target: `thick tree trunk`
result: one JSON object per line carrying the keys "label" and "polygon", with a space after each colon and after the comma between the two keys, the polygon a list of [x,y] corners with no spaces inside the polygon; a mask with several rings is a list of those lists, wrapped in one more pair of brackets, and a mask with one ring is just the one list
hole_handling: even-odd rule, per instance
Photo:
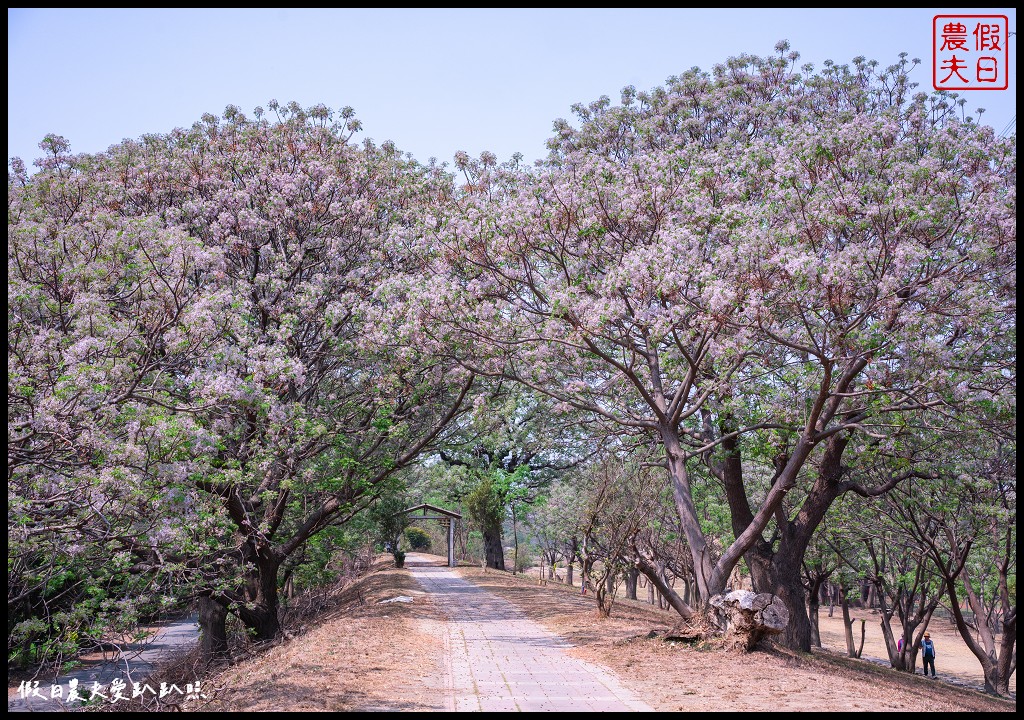
{"label": "thick tree trunk", "polygon": [[789,625],[778,637],[778,641],[789,648],[809,652],[813,643],[812,625],[808,616],[807,597],[800,575],[805,543],[792,539],[788,542],[785,534],[774,554],[766,543],[757,546],[746,554],[755,592],[775,595],[784,602],[789,613]]}
{"label": "thick tree trunk", "polygon": [[490,527],[483,530],[483,537],[485,556],[485,562],[487,567],[500,570],[505,570],[505,564],[501,533],[500,527]]}
{"label": "thick tree trunk", "polygon": [[[799,649],[809,653],[812,643],[812,635],[811,624],[806,611],[806,597],[803,585],[799,578],[800,559],[786,563],[786,557],[777,555],[775,566],[774,581],[772,588],[760,592],[769,592],[780,598],[790,612],[788,625],[779,636],[779,641],[789,648]],[[793,612],[793,608],[797,608],[798,612]]]}
{"label": "thick tree trunk", "polygon": [[281,561],[275,557],[257,558],[256,565],[257,575],[249,589],[247,602],[239,604],[238,615],[248,629],[253,631],[257,640],[266,641],[275,638],[281,629],[278,614],[277,576]]}
{"label": "thick tree trunk", "polygon": [[[832,503],[842,493],[841,482],[843,472],[841,457],[848,440],[835,435],[828,440],[818,468],[818,476],[795,516],[780,505],[774,516],[780,538],[776,548],[762,539],[755,540],[745,553],[755,593],[771,593],[783,600],[789,613],[790,625],[780,638],[783,645],[809,653],[811,646],[811,625],[807,612],[805,593],[800,578],[801,566],[809,541]],[[734,533],[739,538],[754,523],[755,517],[747,498],[739,440],[735,437],[726,437],[722,443],[724,458],[718,469],[724,482]],[[789,455],[783,452],[774,458],[775,474],[772,483],[773,487],[806,460],[811,450],[810,445],[804,442]],[[726,435],[735,430],[727,420],[722,426],[722,434]]]}
{"label": "thick tree trunk", "polygon": [[200,648],[203,661],[207,662],[227,656],[228,648],[226,625],[228,613],[226,605],[210,596],[201,596],[198,601],[199,621],[201,631]]}
{"label": "thick tree trunk", "polygon": [[1014,617],[1011,623],[1004,624],[1002,637],[1000,643],[1000,651],[998,659],[995,665],[992,685],[996,693],[1004,697],[1009,697],[1009,679],[1016,669],[1016,656],[1015,652],[1016,636],[1016,621],[1014,612]]}

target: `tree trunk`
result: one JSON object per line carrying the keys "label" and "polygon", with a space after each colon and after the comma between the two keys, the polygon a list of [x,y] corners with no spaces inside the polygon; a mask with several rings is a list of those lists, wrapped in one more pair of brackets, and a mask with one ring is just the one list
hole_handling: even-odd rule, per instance
{"label": "tree trunk", "polygon": [[901,671],[904,669],[903,654],[898,648],[898,643],[892,630],[891,623],[892,611],[884,611],[880,613],[881,618],[880,623],[883,636],[883,641],[886,647],[890,662],[892,668]]}
{"label": "tree trunk", "polygon": [[[785,532],[778,548],[774,553],[760,544],[747,555],[755,592],[775,595],[784,602],[789,613],[789,624],[778,637],[778,641],[789,648],[809,652],[812,644],[812,628],[807,609],[807,596],[801,578],[801,568],[805,543],[798,538],[786,538],[790,534]],[[792,533],[794,529],[791,525],[788,532]]]}
{"label": "tree trunk", "polygon": [[198,599],[199,621],[201,632],[200,648],[203,661],[207,662],[227,656],[228,646],[226,628],[226,621],[228,614],[226,605],[205,594]]}
{"label": "tree trunk", "polygon": [[860,657],[858,656],[856,649],[852,626],[854,621],[850,616],[849,607],[849,602],[846,595],[845,588],[841,588],[840,601],[842,612],[846,643],[849,657],[854,658]]}
{"label": "tree trunk", "polygon": [[457,524],[459,529],[457,536],[461,553],[460,559],[468,560],[469,556],[467,548],[469,529],[465,522],[461,522]]}
{"label": "tree trunk", "polygon": [[280,631],[280,623],[277,612],[276,598],[273,602],[257,607],[253,610],[240,615],[247,628],[254,631],[256,640],[267,641],[274,639]]}
{"label": "tree trunk", "polygon": [[[557,557],[555,551],[546,551],[542,553],[543,563],[546,567],[546,571],[547,571],[549,580],[554,580],[556,576],[556,567]],[[542,567],[542,578],[545,571],[545,568]]]}
{"label": "tree trunk", "polygon": [[[1016,669],[1016,613],[1015,604],[1011,607],[1008,591],[1008,572],[1009,564],[1004,558],[998,566],[1000,600],[1007,613],[1003,620],[1003,633],[999,646],[999,654],[997,658],[994,651],[988,651],[975,637],[963,614],[957,592],[958,575],[964,568],[963,564],[959,569],[945,562],[933,546],[932,556],[945,580],[945,587],[954,621],[962,639],[981,664],[984,675],[985,692],[1005,696],[1009,694],[1009,677]],[[979,627],[984,624],[983,609],[972,590],[968,590],[967,596],[975,618],[975,622]],[[965,575],[963,581],[969,587],[969,576]],[[952,532],[946,529],[947,537],[952,538]],[[991,637],[991,631],[985,630]]]}
{"label": "tree trunk", "polygon": [[594,584],[595,596],[600,617],[605,618],[610,617],[614,601],[614,574],[606,571],[604,577],[598,578]]}
{"label": "tree trunk", "polygon": [[877,590],[874,584],[868,584],[866,596],[866,607],[869,609],[874,609],[878,607],[879,601]]}
{"label": "tree trunk", "polygon": [[[811,626],[807,611],[805,592],[800,579],[803,559],[810,540],[829,508],[842,491],[841,481],[844,473],[840,459],[849,440],[836,436],[830,437],[818,466],[817,477],[810,491],[803,500],[796,515],[789,519],[781,507],[775,516],[779,537],[778,547],[774,548],[764,540],[755,541],[745,554],[755,592],[772,594],[783,600],[789,613],[790,624],[778,640],[787,647],[805,652],[811,651]],[[730,439],[721,443],[726,455],[722,469],[732,520],[734,534],[739,537],[754,520],[746,495],[738,440]],[[775,460],[777,482],[794,458],[781,453]]]}
{"label": "tree trunk", "polygon": [[588,580],[592,572],[594,561],[589,556],[587,552],[587,541],[585,537],[583,544],[583,547],[581,555],[581,588],[585,594]]}
{"label": "tree trunk", "polygon": [[1004,625],[1002,637],[1000,643],[1000,651],[997,662],[992,663],[991,672],[986,667],[986,689],[990,686],[995,693],[1003,697],[1009,697],[1009,679],[1016,669],[1016,656],[1014,647],[1016,642],[1016,624],[1014,615],[1012,622]]}
{"label": "tree trunk", "polygon": [[515,502],[511,503],[511,510],[513,527],[514,543],[513,574],[517,573],[519,569],[518,540],[517,520],[516,515]]}
{"label": "tree trunk", "polygon": [[821,571],[820,567],[816,567],[810,586],[807,590],[807,613],[810,625],[811,635],[811,641],[814,646],[821,648],[819,624],[819,617],[822,589],[824,585],[827,574]]}
{"label": "tree trunk", "polygon": [[625,576],[626,599],[637,600],[637,585],[639,576],[639,572],[635,567],[627,570]]}
{"label": "tree trunk", "polygon": [[483,537],[485,556],[485,562],[487,567],[504,571],[505,567],[504,554],[500,527],[492,527],[484,529],[482,533]]}
{"label": "tree trunk", "polygon": [[256,560],[257,575],[248,592],[247,602],[238,604],[238,615],[248,629],[254,631],[257,640],[266,641],[275,638],[280,630],[278,611],[277,573],[280,566],[280,560],[275,557],[261,557]]}
{"label": "tree trunk", "polygon": [[673,497],[679,518],[682,532],[690,551],[697,591],[702,601],[706,602],[710,597],[723,591],[728,574],[732,568],[726,568],[725,578],[716,566],[716,560],[701,527],[700,516],[693,502],[690,485],[689,475],[676,431],[668,427],[662,427],[661,432],[673,493]]}
{"label": "tree trunk", "polygon": [[819,621],[819,607],[816,596],[811,602],[808,612],[809,620],[811,628],[811,642],[816,647],[822,647],[820,636]]}
{"label": "tree trunk", "polygon": [[659,600],[659,607],[661,607],[661,599],[664,598],[685,620],[690,620],[694,614],[693,609],[686,605],[674,590],[664,579],[659,570],[646,559],[642,557],[638,559],[637,569],[645,575],[651,586],[657,589]]}
{"label": "tree trunk", "polygon": [[652,606],[656,604],[655,587],[653,583],[649,582],[647,587],[648,591],[648,598],[649,602]]}

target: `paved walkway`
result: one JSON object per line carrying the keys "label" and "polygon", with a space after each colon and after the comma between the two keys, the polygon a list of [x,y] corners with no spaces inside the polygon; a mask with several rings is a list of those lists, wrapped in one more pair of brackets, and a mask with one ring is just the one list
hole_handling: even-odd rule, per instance
{"label": "paved walkway", "polygon": [[444,635],[449,711],[653,711],[650,707],[620,685],[615,677],[595,665],[573,658],[564,651],[568,644],[525,616],[512,605],[494,594],[462,578],[446,567],[436,565],[428,556],[410,554],[405,565],[448,617]]}

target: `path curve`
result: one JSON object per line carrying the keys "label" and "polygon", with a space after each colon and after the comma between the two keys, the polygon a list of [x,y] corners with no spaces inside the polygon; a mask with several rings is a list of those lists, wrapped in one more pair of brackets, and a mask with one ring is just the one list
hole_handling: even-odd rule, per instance
{"label": "path curve", "polygon": [[406,562],[407,568],[447,617],[443,631],[446,660],[448,710],[497,712],[507,711],[653,711],[607,671],[565,653],[569,644],[527,617],[507,601],[461,577],[447,567],[437,565],[430,556],[410,553]]}

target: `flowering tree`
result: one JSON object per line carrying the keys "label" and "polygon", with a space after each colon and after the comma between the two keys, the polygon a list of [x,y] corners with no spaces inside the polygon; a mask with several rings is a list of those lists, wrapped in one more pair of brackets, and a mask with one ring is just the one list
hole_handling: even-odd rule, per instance
{"label": "flowering tree", "polygon": [[[1007,386],[1004,361],[989,349],[1012,345],[1014,323],[1015,155],[1012,145],[956,113],[943,99],[911,94],[906,61],[879,72],[873,62],[794,73],[795,54],[773,58],[738,57],[709,74],[695,69],[648,94],[627,88],[618,107],[605,98],[577,110],[581,127],[557,122],[549,159],[536,169],[496,165],[491,155],[457,158],[467,180],[454,202],[424,219],[424,248],[434,262],[429,277],[446,279],[427,307],[437,339],[452,339],[463,363],[476,371],[510,377],[630,434],[653,437],[661,447],[702,603],[723,590],[733,566],[746,555],[758,588],[783,597],[794,620],[784,640],[806,650],[811,641],[799,571],[805,549],[831,503],[843,493],[880,494],[921,471],[911,465],[896,468],[884,484],[868,487],[849,480],[842,461],[847,445],[897,444],[902,427],[931,408],[949,414]],[[694,499],[692,462],[703,461],[725,486],[736,540],[720,550],[710,542]]]}
{"label": "flowering tree", "polygon": [[[725,463],[720,466],[729,494],[737,534],[754,520],[743,495],[741,456],[754,459],[762,442],[775,468],[770,493],[791,494],[804,467],[814,468],[813,482],[791,502],[781,497],[775,547],[758,537],[747,556],[758,585],[789,599],[791,613],[802,605],[802,590],[791,584],[811,536],[832,502],[844,492],[880,495],[909,477],[934,475],[934,470],[916,460],[910,437],[918,425],[958,430],[957,415],[970,416],[975,405],[1012,394],[1012,356],[1005,351],[1014,336],[1015,153],[989,129],[954,117],[940,99],[931,105],[922,94],[903,104],[900,94],[906,83],[899,66],[875,77],[871,65],[859,62],[856,73],[830,67],[820,80],[849,94],[850,100],[835,103],[826,96],[810,104],[806,121],[779,132],[779,141],[759,145],[748,154],[746,190],[757,203],[755,232],[735,260],[738,326],[764,343],[723,401]],[[891,458],[889,477],[875,485],[863,485],[850,475],[847,463],[880,452]],[[738,417],[772,419],[785,429],[727,438]],[[792,645],[808,647],[802,612],[788,635]],[[825,117],[839,121],[825,130]]]}
{"label": "flowering tree", "polygon": [[[68,193],[43,208],[43,218],[15,222],[12,234],[40,242],[49,226],[98,246],[108,265],[144,256],[148,262],[128,265],[133,282],[110,286],[117,274],[86,275],[107,294],[100,298],[128,329],[113,327],[74,308],[74,322],[25,323],[25,361],[43,354],[47,340],[88,363],[74,389],[87,383],[102,396],[73,395],[70,407],[56,371],[33,371],[36,383],[25,381],[24,401],[8,427],[34,429],[26,444],[59,421],[47,409],[95,418],[97,403],[115,408],[99,429],[70,420],[71,431],[108,446],[112,460],[91,456],[84,471],[88,483],[109,473],[108,462],[132,468],[116,479],[118,492],[132,494],[139,488],[176,488],[171,506],[135,507],[131,523],[147,518],[159,527],[150,533],[144,524],[112,539],[142,573],[175,564],[204,599],[203,629],[219,639],[227,610],[235,613],[262,639],[278,632],[278,576],[282,563],[318,531],[347,519],[372,500],[383,481],[414,460],[461,410],[473,376],[406,342],[393,323],[407,300],[394,288],[382,290],[381,278],[409,271],[412,260],[392,231],[405,225],[428,185],[426,176],[391,145],[355,147],[349,140],[358,126],[347,109],[337,123],[330,109],[272,105],[273,123],[259,109],[252,120],[230,106],[222,120],[209,115],[190,129],[124,143],[98,158],[60,158],[28,183],[25,197],[49,191],[65,171],[90,183],[90,193]],[[27,298],[25,314],[38,304],[60,302],[62,275],[39,261],[24,281],[30,289],[50,272],[57,277],[43,288],[58,298]],[[138,445],[159,450],[156,461],[138,468]],[[25,477],[37,481],[39,461],[26,450]],[[42,439],[72,445],[75,436],[55,431]],[[133,354],[125,359],[102,355],[108,345]],[[13,254],[8,277],[20,271]],[[52,365],[64,362],[51,354],[42,358]],[[109,217],[109,232],[95,230]],[[65,498],[44,499],[63,507]]]}
{"label": "flowering tree", "polygon": [[[48,136],[40,174],[29,181],[19,161],[9,179],[8,288],[9,398],[8,402],[9,608],[12,620],[9,651],[22,660],[36,660],[77,651],[79,643],[97,642],[105,629],[131,623],[142,613],[160,611],[182,569],[166,562],[145,576],[128,572],[140,557],[159,557],[161,542],[176,534],[181,548],[223,535],[215,520],[202,514],[172,468],[190,455],[211,447],[214,441],[197,416],[202,407],[175,378],[190,371],[225,329],[226,293],[212,282],[209,274],[222,263],[222,253],[151,217],[130,217],[108,211],[94,159],[69,156],[63,139]],[[44,648],[30,659],[26,648]]]}

